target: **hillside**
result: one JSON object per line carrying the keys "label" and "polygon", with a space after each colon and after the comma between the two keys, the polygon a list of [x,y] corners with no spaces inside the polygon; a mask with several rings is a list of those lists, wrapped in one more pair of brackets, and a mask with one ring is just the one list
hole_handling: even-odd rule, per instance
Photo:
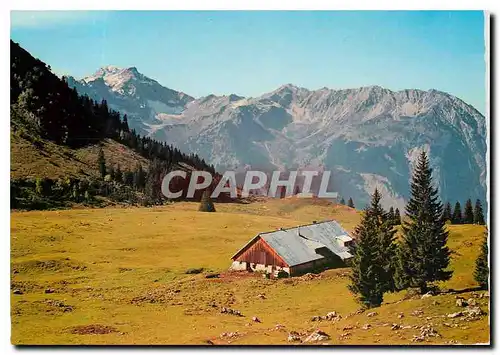
{"label": "hillside", "polygon": [[[165,200],[161,192],[161,179],[167,171],[179,167],[184,170],[203,170],[215,173],[214,168],[194,154],[186,154],[174,146],[139,135],[128,127],[127,116],[109,108],[106,100],[96,101],[84,95],[80,95],[65,82],[52,73],[49,66],[35,58],[11,40],[11,81],[10,85],[11,99],[10,135],[11,147],[11,208],[38,209],[67,207],[74,203],[103,205],[98,196],[125,203],[161,204]],[[186,182],[171,182],[180,186]]]}
{"label": "hillside", "polygon": [[[184,202],[161,207],[145,208],[15,212],[11,215],[12,340],[13,344],[224,344],[298,344],[287,340],[290,331],[307,334],[319,328],[331,337],[318,344],[345,345],[404,344],[411,345],[488,343],[489,339],[489,317],[483,314],[476,321],[446,316],[464,309],[455,305],[456,297],[473,298],[483,311],[488,311],[489,298],[481,296],[484,292],[473,291],[476,284],[472,275],[474,261],[479,252],[485,227],[474,225],[450,225],[449,245],[452,250],[453,279],[440,285],[442,290],[455,289],[457,293],[449,292],[423,299],[407,295],[406,291],[388,295],[382,306],[373,310],[379,314],[371,317],[366,313],[356,313],[359,307],[347,288],[348,269],[330,270],[317,275],[275,280],[264,279],[257,274],[227,273],[231,255],[258,232],[309,223],[313,220],[336,219],[351,230],[359,218],[359,213],[344,206],[334,210],[325,205],[279,200],[241,204],[216,204],[217,213],[197,213],[198,204]],[[334,311],[341,315],[341,320],[313,322],[312,317]],[[421,327],[430,328],[440,336],[424,336],[421,342],[413,342],[414,337],[426,333]],[[242,317],[220,313],[221,306],[241,310]],[[187,274],[186,270],[204,268],[200,274]],[[209,273],[220,273],[220,278],[205,278]],[[255,315],[262,323],[251,321]]]}

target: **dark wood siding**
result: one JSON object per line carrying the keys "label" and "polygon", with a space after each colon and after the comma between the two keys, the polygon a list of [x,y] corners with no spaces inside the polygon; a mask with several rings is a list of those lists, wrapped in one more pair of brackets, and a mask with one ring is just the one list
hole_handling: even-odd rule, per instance
{"label": "dark wood siding", "polygon": [[283,267],[289,267],[278,254],[264,241],[259,237],[256,241],[249,246],[238,255],[236,256],[234,260],[242,262],[267,265],[273,265]]}

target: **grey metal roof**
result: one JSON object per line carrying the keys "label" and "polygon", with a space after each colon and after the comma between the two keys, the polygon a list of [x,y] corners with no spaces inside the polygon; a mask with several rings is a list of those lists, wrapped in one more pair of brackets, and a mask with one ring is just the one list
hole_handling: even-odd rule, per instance
{"label": "grey metal roof", "polygon": [[285,229],[281,229],[273,232],[260,233],[259,236],[280,255],[289,266],[293,266],[320,259],[324,257],[316,252],[317,249],[326,247],[332,252],[336,254],[343,260],[352,256],[349,252],[349,248],[339,244],[337,237],[349,235],[337,222],[332,220]]}

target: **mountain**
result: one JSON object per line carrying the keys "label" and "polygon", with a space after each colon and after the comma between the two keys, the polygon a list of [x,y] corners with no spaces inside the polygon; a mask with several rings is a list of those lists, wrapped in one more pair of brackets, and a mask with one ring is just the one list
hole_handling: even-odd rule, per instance
{"label": "mountain", "polygon": [[127,115],[131,125],[146,133],[150,124],[154,124],[159,117],[164,114],[177,114],[184,111],[186,104],[195,98],[180,92],[175,91],[162,86],[156,81],[145,76],[137,71],[136,67],[124,68],[120,68],[113,66],[107,66],[100,69],[93,74],[78,81],[73,77],[69,76],[65,78],[69,86],[76,88],[80,94],[86,94],[91,98],[98,101],[105,99],[110,107]]}
{"label": "mountain", "polygon": [[[279,169],[315,169],[332,171],[331,189],[346,198],[353,197],[356,207],[363,207],[376,185],[382,191],[384,207],[393,206],[404,210],[404,204],[408,197],[411,167],[422,148],[428,152],[442,199],[452,201],[478,198],[485,201],[486,193],[486,124],[484,116],[471,106],[456,97],[441,91],[408,89],[396,92],[377,86],[340,90],[324,89],[310,90],[289,84],[256,98],[246,98],[235,95],[221,96],[211,95],[196,99],[173,90],[157,88],[156,93],[165,92],[165,96],[152,96],[137,83],[150,82],[160,86],[157,82],[142,75],[129,69],[103,68],[94,75],[81,81],[87,83],[80,90],[94,97],[106,98],[116,110],[136,115],[131,127],[182,149],[198,154],[218,169],[246,169],[250,167],[270,170]],[[171,102],[168,108],[151,105],[150,102]],[[122,88],[140,87],[135,92]],[[143,109],[139,102],[148,103]]]}

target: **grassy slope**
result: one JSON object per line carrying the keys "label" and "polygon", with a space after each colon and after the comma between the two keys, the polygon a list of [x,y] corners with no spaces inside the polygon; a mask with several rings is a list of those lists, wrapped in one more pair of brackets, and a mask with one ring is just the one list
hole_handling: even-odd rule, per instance
{"label": "grassy slope", "polygon": [[[67,147],[57,145],[48,141],[41,141],[43,145],[42,149],[37,148],[32,142],[19,134],[19,132],[11,132],[11,178],[26,178],[45,177],[49,178],[70,177],[79,177],[92,176],[97,177],[99,173],[97,161],[99,146],[95,145],[74,150]],[[120,165],[122,171],[128,169],[133,170],[137,163],[141,163],[145,170],[147,167],[147,160],[131,150],[131,149],[115,141],[109,139],[104,141],[102,146],[108,166],[115,166]]]}
{"label": "grassy slope", "polygon": [[[261,231],[331,218],[337,219],[351,230],[360,218],[356,212],[344,206],[335,209],[319,201],[312,205],[305,201],[274,200],[243,205],[217,204],[217,213],[199,213],[195,203],[180,203],[158,208],[140,208],[11,213],[11,236],[12,288],[23,290],[23,295],[12,295],[12,343],[19,344],[202,344],[209,338],[216,343],[228,343],[217,337],[223,332],[239,331],[245,335],[235,340],[234,344],[286,344],[287,332],[271,330],[278,322],[290,330],[310,330],[319,325],[309,321],[310,317],[334,310],[344,316],[359,308],[347,290],[347,269],[329,270],[318,279],[264,280],[259,277],[224,277],[220,279],[205,279],[203,275],[186,275],[184,270],[194,267],[203,267],[217,272],[226,270],[230,263],[230,256],[255,234]],[[337,323],[320,323],[320,328],[332,336],[331,344],[393,344],[408,343],[417,330],[392,331],[382,323],[420,325],[431,322],[444,337],[429,339],[437,343],[453,340],[464,343],[488,342],[488,317],[452,328],[442,325],[450,320],[440,317],[427,321],[425,317],[438,316],[458,310],[453,295],[436,296],[425,300],[407,300],[397,303],[404,294],[386,296],[386,304],[376,310],[380,315],[371,319],[362,314],[344,319]],[[484,228],[480,226],[451,226],[450,246],[455,252],[453,259],[454,276],[444,287],[464,288],[475,285],[472,277],[473,263],[478,252]],[[70,333],[68,326],[99,324],[116,327],[120,332],[102,335],[77,335]],[[373,326],[372,330],[353,329],[345,340],[338,339],[345,326],[361,327],[366,322]],[[46,303],[46,299],[57,299],[74,308],[68,313]],[[246,317],[219,314],[221,305],[240,310]],[[411,316],[410,312],[418,308],[424,309],[424,318]],[[261,325],[250,321],[254,314],[262,320]],[[54,294],[43,293],[47,287],[54,289]],[[487,309],[487,299],[481,299],[483,309]],[[405,318],[397,319],[397,313],[405,312]],[[256,298],[263,292],[267,299]],[[440,305],[431,305],[435,299]]]}

